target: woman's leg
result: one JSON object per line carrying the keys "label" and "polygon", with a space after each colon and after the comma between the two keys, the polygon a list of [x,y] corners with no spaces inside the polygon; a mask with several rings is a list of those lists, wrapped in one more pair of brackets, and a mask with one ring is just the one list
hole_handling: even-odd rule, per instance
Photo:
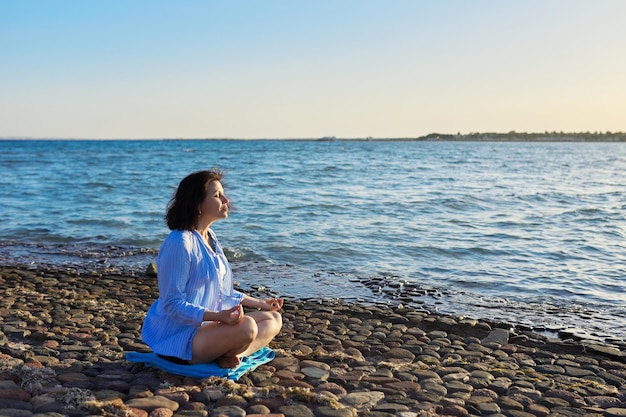
{"label": "woman's leg", "polygon": [[244,315],[241,321],[235,325],[228,325],[216,322],[206,324],[199,329],[194,338],[192,344],[193,356],[190,363],[205,363],[216,361],[221,367],[232,368],[239,365],[239,357],[250,355],[268,344],[280,331],[282,327],[282,318],[280,313],[272,311],[254,311]]}
{"label": "woman's leg", "polygon": [[215,322],[208,323],[202,326],[197,332],[192,342],[192,359],[189,363],[205,363],[217,361],[220,366],[227,367],[236,367],[239,362],[238,356],[245,352],[251,344],[256,338],[259,330],[254,318],[246,315],[241,320],[238,324],[231,325]]}
{"label": "woman's leg", "polygon": [[251,317],[255,320],[258,330],[257,335],[253,341],[240,356],[246,356],[255,352],[268,344],[280,331],[282,327],[282,317],[280,313],[273,311],[254,311],[246,314],[246,316]]}

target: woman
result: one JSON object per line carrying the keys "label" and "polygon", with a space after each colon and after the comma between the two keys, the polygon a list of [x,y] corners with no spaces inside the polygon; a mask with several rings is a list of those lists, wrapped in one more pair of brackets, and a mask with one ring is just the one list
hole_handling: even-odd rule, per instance
{"label": "woman", "polygon": [[[234,368],[239,365],[241,357],[252,354],[266,345],[278,334],[282,326],[282,319],[279,311],[284,303],[282,299],[258,299],[234,290],[230,266],[216,237],[210,227],[215,221],[228,218],[229,200],[224,193],[221,182],[223,174],[216,170],[194,172],[182,180],[167,208],[166,221],[171,232],[161,246],[157,260],[159,297],[147,312],[142,331],[142,337],[155,353],[178,363],[206,363],[214,361],[224,368]],[[242,305],[257,310],[245,314]]]}

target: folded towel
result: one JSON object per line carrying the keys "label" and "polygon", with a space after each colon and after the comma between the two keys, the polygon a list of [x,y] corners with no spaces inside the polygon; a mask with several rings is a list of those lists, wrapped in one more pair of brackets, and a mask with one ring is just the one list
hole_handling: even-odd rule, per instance
{"label": "folded towel", "polygon": [[233,369],[222,368],[214,362],[199,364],[177,364],[161,357],[154,353],[127,352],[126,357],[128,362],[143,363],[147,366],[152,366],[173,374],[199,378],[207,378],[212,376],[223,377],[236,381],[244,374],[255,369],[259,366],[269,362],[274,359],[275,355],[274,351],[268,347],[265,347],[252,354],[241,358],[240,365]]}

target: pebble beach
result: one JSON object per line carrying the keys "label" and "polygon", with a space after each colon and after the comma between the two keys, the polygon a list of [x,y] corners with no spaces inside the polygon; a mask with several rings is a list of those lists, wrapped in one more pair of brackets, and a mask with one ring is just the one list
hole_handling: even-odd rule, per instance
{"label": "pebble beach", "polygon": [[41,268],[0,267],[0,416],[87,416],[91,415],[153,417],[186,416],[290,417],[413,416],[626,416],[626,342],[617,339],[606,345],[567,337],[553,338],[507,325],[464,317],[453,317],[400,306],[361,305],[331,300],[286,300],[283,310],[284,327],[271,346],[277,358],[234,381],[214,377],[199,379],[177,376],[124,360],[128,351],[149,352],[140,335],[144,314],[157,296],[156,278],[152,275],[89,273]]}

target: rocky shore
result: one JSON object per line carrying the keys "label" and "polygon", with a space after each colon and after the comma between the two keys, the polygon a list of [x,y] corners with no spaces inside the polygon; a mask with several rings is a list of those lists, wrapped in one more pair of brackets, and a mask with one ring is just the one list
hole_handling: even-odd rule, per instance
{"label": "rocky shore", "polygon": [[0,267],[0,416],[79,416],[96,415],[119,416],[283,416],[287,417],[412,416],[626,416],[626,344],[618,341],[612,346],[549,338],[527,331],[518,331],[506,325],[465,318],[455,318],[412,309],[287,299],[284,308],[284,329],[271,345],[277,357],[234,382],[218,378],[198,379],[176,376],[125,361],[126,351],[148,351],[139,336],[144,315],[156,294],[156,278],[148,276],[83,274],[77,272]]}

